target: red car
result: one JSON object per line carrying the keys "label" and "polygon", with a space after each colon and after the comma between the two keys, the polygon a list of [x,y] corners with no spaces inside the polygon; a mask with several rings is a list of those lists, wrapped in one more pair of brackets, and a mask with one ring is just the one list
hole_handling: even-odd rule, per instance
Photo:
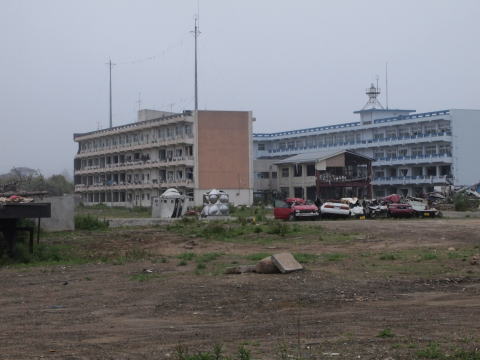
{"label": "red car", "polygon": [[387,210],[388,216],[395,217],[411,217],[416,216],[416,212],[412,207],[410,204],[398,203],[390,203],[392,204],[388,204],[388,206]]}
{"label": "red car", "polygon": [[274,216],[276,219],[293,220],[304,218],[317,219],[319,216],[319,210],[317,206],[309,201],[308,202],[303,199],[299,198],[288,198],[285,200],[275,200],[274,212]]}

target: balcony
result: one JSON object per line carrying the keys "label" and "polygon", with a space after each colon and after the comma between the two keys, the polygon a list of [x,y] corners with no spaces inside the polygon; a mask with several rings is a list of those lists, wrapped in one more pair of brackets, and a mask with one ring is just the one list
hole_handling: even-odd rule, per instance
{"label": "balcony", "polygon": [[107,184],[105,183],[99,183],[91,185],[87,185],[83,184],[75,185],[75,192],[107,191],[124,190],[156,189],[174,187],[178,187],[193,186],[194,182],[190,179],[164,179],[166,180],[152,181],[147,181],[132,183],[122,183],[124,182]]}
{"label": "balcony", "polygon": [[409,136],[386,138],[346,142],[311,146],[301,147],[292,147],[284,149],[278,149],[262,151],[257,151],[258,156],[267,155],[272,156],[294,154],[309,152],[313,152],[326,149],[360,149],[384,146],[405,145],[426,142],[442,141],[451,142],[452,140],[451,132],[435,132],[437,133],[420,134]]}
{"label": "balcony", "polygon": [[123,144],[112,145],[107,147],[102,147],[84,150],[83,150],[74,157],[76,158],[80,158],[105,155],[135,151],[143,150],[151,148],[181,144],[193,144],[193,135],[185,135],[173,138],[167,139],[153,139],[149,141],[139,141]]}
{"label": "balcony", "polygon": [[452,158],[451,154],[437,154],[433,155],[406,156],[395,157],[389,158],[380,158],[371,163],[376,167],[381,166],[402,165],[413,164],[436,163],[434,162],[443,163],[452,163]]}
{"label": "balcony", "polygon": [[404,177],[378,177],[373,179],[372,185],[406,185],[427,184],[448,184],[449,176],[406,176]]}
{"label": "balcony", "polygon": [[146,169],[158,168],[163,167],[184,165],[187,166],[194,166],[193,156],[183,156],[185,157],[172,158],[172,159],[160,161],[161,160],[152,160],[132,162],[119,163],[115,164],[108,164],[104,167],[96,166],[90,166],[79,170],[75,170],[75,175],[93,174],[100,173],[123,171],[131,170]]}

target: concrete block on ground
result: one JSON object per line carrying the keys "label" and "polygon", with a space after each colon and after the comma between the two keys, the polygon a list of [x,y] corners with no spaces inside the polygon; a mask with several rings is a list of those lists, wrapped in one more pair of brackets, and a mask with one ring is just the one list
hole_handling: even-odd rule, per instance
{"label": "concrete block on ground", "polygon": [[276,254],[272,255],[272,260],[275,265],[282,273],[286,273],[303,270],[303,266],[297,261],[295,259],[291,253],[279,253],[281,254]]}

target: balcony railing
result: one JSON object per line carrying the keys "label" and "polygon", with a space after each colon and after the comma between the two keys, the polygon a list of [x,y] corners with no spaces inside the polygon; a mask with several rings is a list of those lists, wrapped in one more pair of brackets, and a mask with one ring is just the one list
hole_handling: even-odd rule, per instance
{"label": "balcony railing", "polygon": [[193,135],[184,135],[171,138],[156,139],[152,139],[148,141],[137,141],[128,143],[112,145],[103,147],[99,147],[90,149],[82,150],[76,156],[76,158],[105,155],[110,154],[121,152],[134,151],[162,146],[166,146],[183,143],[184,142],[189,144],[193,142]]}
{"label": "balcony railing", "polygon": [[373,179],[372,184],[375,185],[379,185],[412,184],[434,184],[438,183],[443,184],[448,183],[449,176],[402,176],[398,177],[377,177]]}
{"label": "balcony railing", "polygon": [[173,187],[193,185],[194,181],[190,179],[185,179],[167,179],[155,181],[147,181],[129,182],[131,183],[123,182],[110,182],[98,183],[90,185],[81,184],[75,185],[75,191],[78,192],[94,191],[109,190],[117,190],[140,189],[153,189]]}
{"label": "balcony railing", "polygon": [[451,153],[446,153],[444,154],[418,155],[414,156],[407,156],[387,157],[379,158],[372,162],[372,166],[394,165],[424,163],[429,163],[438,161],[452,163],[452,157]]}
{"label": "balcony railing", "polygon": [[103,167],[99,165],[93,166],[88,166],[74,171],[76,175],[95,173],[111,172],[116,171],[122,171],[140,169],[153,168],[173,166],[180,165],[189,165],[193,166],[193,156],[185,156],[162,160],[150,160],[144,161],[128,162],[113,164],[108,164]]}
{"label": "balcony railing", "polygon": [[258,151],[259,154],[264,153],[280,155],[285,154],[290,154],[327,149],[330,148],[346,148],[351,149],[368,148],[373,146],[388,145],[401,145],[411,143],[417,143],[423,141],[438,141],[440,140],[451,141],[451,131],[446,131],[444,132],[439,132],[424,134],[420,134],[409,136],[395,137],[374,139],[357,141],[353,141],[329,144],[325,144],[312,146],[296,147],[291,147],[283,149],[263,150]]}
{"label": "balcony railing", "polygon": [[[346,128],[359,126],[362,124],[359,122],[352,122],[350,123],[346,123],[326,126],[294,130],[274,133],[254,133],[253,136],[254,139],[260,139],[264,140],[274,138],[278,138],[283,136],[298,135],[306,134],[314,132],[318,132],[328,130],[333,130]],[[385,118],[373,120],[375,124],[382,123],[388,123],[388,122],[405,120],[427,118],[435,116],[449,115],[451,111],[447,110],[441,110],[432,112],[420,113],[408,115],[401,115],[394,117]]]}

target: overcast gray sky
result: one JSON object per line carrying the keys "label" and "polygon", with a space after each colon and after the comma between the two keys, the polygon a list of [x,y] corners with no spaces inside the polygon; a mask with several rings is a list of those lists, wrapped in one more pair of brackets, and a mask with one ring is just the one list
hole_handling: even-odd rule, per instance
{"label": "overcast gray sky", "polygon": [[[385,61],[389,64],[389,107],[416,109],[421,112],[454,108],[480,108],[480,1],[474,0],[361,0],[296,0],[200,0],[199,87],[199,107],[203,109],[252,110],[256,119],[255,132],[276,131],[354,121],[357,117],[351,112],[362,107],[367,99],[363,91],[379,74],[382,91],[384,86]],[[46,174],[72,170],[75,148],[72,133],[89,131],[108,126],[108,57],[118,64],[113,70],[113,111],[114,125],[124,124],[135,120],[139,97],[142,107],[178,111],[193,108],[193,37],[191,33],[198,0],[0,0],[0,117],[1,121],[0,172],[8,171],[12,166],[26,166],[42,170]]]}

